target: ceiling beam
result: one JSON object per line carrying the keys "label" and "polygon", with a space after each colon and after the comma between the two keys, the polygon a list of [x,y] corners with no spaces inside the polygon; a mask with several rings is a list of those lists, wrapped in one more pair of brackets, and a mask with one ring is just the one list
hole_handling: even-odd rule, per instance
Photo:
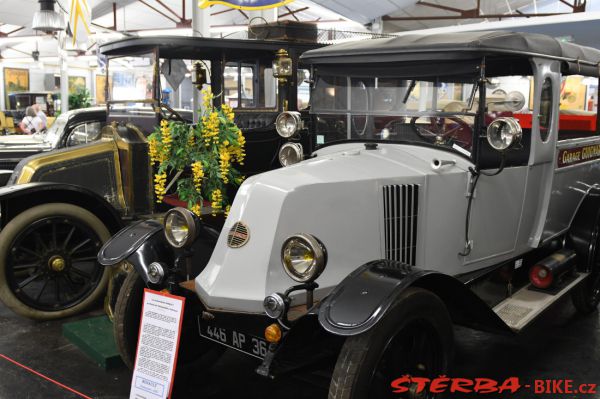
{"label": "ceiling beam", "polygon": [[156,2],[162,6],[177,18],[181,21],[185,20],[184,19],[183,17],[178,14],[165,4],[160,0],[156,0]]}
{"label": "ceiling beam", "polygon": [[[481,11],[481,0],[477,0],[476,8],[470,9],[461,9],[441,4],[433,3],[422,0],[415,3],[418,5],[442,10],[455,13],[459,15],[418,16],[398,17],[393,17],[389,15],[383,16],[381,20],[388,21],[414,21],[437,20],[451,20],[474,19],[497,18],[501,20],[504,18],[535,17],[550,16],[570,14],[571,13],[524,13],[518,10],[504,14],[483,14]],[[567,0],[559,0],[572,8],[573,12],[585,12],[586,0],[575,0],[574,4],[567,3]]]}
{"label": "ceiling beam", "polygon": [[294,15],[297,13],[308,10],[311,7],[305,6],[307,7],[303,7],[277,16],[280,18],[285,17],[290,15]]}
{"label": "ceiling beam", "polygon": [[285,6],[285,7],[288,12],[288,14],[292,16],[295,20],[299,22],[300,21],[298,17],[296,16],[294,11],[293,11],[287,6]]}
{"label": "ceiling beam", "polygon": [[155,7],[147,3],[147,2],[143,0],[139,0],[137,1],[143,4],[157,13],[170,20],[176,24],[181,21],[176,20]]}
{"label": "ceiling beam", "polygon": [[473,19],[498,18],[500,19],[526,17],[524,18],[534,17],[553,16],[571,14],[569,13],[523,13],[518,11],[513,14],[488,14],[476,16],[463,16],[459,15],[453,16],[424,16],[402,17],[392,17],[388,15],[381,17],[385,21],[412,21],[435,20],[450,20]]}

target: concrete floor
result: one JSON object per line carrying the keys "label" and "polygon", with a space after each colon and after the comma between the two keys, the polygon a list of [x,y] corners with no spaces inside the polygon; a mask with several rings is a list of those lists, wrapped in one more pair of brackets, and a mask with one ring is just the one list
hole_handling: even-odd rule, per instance
{"label": "concrete floor", "polygon": [[[583,383],[600,383],[600,315],[596,313],[584,318],[576,316],[570,302],[567,298],[551,309],[523,335],[516,338],[502,337],[461,328],[456,329],[456,351],[455,366],[451,376],[460,377],[487,377],[501,379],[513,376],[519,377],[523,384],[530,384],[535,379],[572,379],[576,385]],[[0,353],[11,358],[92,398],[128,398],[130,374],[125,368],[105,372],[61,336],[61,321],[45,322],[33,322],[16,316],[0,305]],[[208,398],[215,399],[239,397],[248,398],[326,398],[326,379],[316,385],[308,384],[302,378],[294,377],[274,382],[267,381],[254,374],[255,360],[233,351],[229,351],[205,373],[191,367],[178,371],[175,398]],[[76,394],[71,393],[0,358],[0,398],[79,398]],[[543,395],[540,397],[555,397],[600,399],[600,391],[594,395]],[[519,399],[541,398],[530,391],[524,390],[511,397]],[[484,395],[491,399],[498,395]],[[99,310],[91,314],[100,314]]]}

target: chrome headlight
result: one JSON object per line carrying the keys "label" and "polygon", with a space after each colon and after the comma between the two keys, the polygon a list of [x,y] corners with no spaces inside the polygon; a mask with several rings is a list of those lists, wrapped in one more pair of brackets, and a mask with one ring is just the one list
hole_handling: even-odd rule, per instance
{"label": "chrome headlight", "polygon": [[281,165],[285,167],[295,164],[303,160],[303,149],[301,144],[292,142],[285,143],[280,149],[278,157]]}
{"label": "chrome headlight", "polygon": [[263,302],[263,306],[267,315],[271,318],[275,319],[279,319],[285,314],[287,305],[283,295],[277,293],[273,293],[266,297]]}
{"label": "chrome headlight", "polygon": [[300,113],[295,111],[285,111],[278,115],[276,119],[276,129],[279,135],[284,138],[289,138],[293,136],[301,126],[301,120]]}
{"label": "chrome headlight", "polygon": [[164,228],[166,238],[170,245],[176,248],[182,248],[190,245],[194,242],[197,232],[195,215],[187,209],[179,207],[169,210],[166,214],[164,220]]}
{"label": "chrome headlight", "polygon": [[501,117],[494,120],[487,128],[487,139],[490,146],[499,151],[503,151],[508,149],[520,142],[522,137],[522,129],[519,123],[515,118],[509,117]]}
{"label": "chrome headlight", "polygon": [[314,281],[323,271],[326,265],[327,259],[327,254],[324,245],[315,237],[309,234],[297,234],[287,238],[282,247],[281,257],[283,266],[286,273],[294,280],[303,283]]}
{"label": "chrome headlight", "polygon": [[165,275],[165,268],[161,263],[157,262],[152,262],[148,267],[148,274],[147,272],[148,281],[153,284],[157,284],[161,283]]}

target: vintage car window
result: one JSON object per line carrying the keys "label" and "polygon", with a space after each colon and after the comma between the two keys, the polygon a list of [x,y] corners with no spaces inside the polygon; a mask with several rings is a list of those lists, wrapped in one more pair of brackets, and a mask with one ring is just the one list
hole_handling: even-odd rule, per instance
{"label": "vintage car window", "polygon": [[224,69],[224,102],[233,108],[275,108],[277,104],[277,83],[271,68],[263,66],[258,63],[240,62],[228,62]]}
{"label": "vintage car window", "polygon": [[95,121],[93,122],[88,122],[80,124],[75,127],[70,134],[67,142],[67,146],[74,146],[91,142],[98,140],[100,138],[102,126],[101,122]]}
{"label": "vintage car window", "polygon": [[297,99],[298,109],[301,110],[307,109],[309,105],[310,95],[310,81],[309,83],[310,75],[310,71],[307,69],[298,69],[297,86]]}
{"label": "vintage car window", "polygon": [[367,139],[418,142],[448,146],[468,156],[471,152],[475,111],[469,108],[469,99],[473,96],[477,101],[478,93],[474,85],[475,78],[424,78],[420,79],[365,77],[318,76],[312,93],[311,104],[311,113],[316,115],[317,144],[320,145],[335,141],[347,139]]}
{"label": "vintage car window", "polygon": [[598,78],[579,75],[562,76],[560,91],[559,126],[558,140],[566,140],[576,138],[588,137],[598,133],[597,130],[596,120],[598,104]]}
{"label": "vintage car window", "polygon": [[126,106],[145,107],[150,107],[153,105],[149,102],[143,102],[139,100],[153,100],[154,54],[137,56],[112,58],[111,57],[109,69],[109,99],[112,101],[128,101]]}
{"label": "vintage car window", "polygon": [[44,134],[43,139],[44,142],[49,144],[52,148],[56,147],[65,127],[67,123],[69,118],[69,113],[59,115],[49,129],[48,128]]}
{"label": "vintage car window", "polygon": [[548,76],[544,81],[542,85],[540,101],[539,124],[540,134],[542,141],[547,142],[551,129],[552,111],[553,100],[552,102],[552,81]]}

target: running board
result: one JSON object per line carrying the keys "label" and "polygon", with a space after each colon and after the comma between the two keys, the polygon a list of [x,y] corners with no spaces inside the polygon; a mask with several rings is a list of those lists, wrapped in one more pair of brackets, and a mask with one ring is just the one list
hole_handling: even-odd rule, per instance
{"label": "running board", "polygon": [[545,310],[570,291],[574,287],[587,277],[589,273],[579,273],[577,277],[558,292],[552,294],[529,289],[529,285],[521,289],[505,300],[493,308],[494,312],[515,332],[519,332],[540,315]]}

